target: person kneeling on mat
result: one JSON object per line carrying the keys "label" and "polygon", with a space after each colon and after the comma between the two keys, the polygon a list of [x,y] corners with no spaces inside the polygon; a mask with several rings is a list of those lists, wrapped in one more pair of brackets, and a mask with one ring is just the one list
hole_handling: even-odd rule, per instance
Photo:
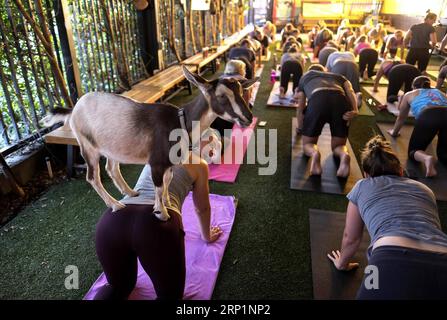
{"label": "person kneeling on mat", "polygon": [[[296,93],[294,97],[298,102],[297,114],[298,124],[297,132],[303,135],[303,147],[305,155],[311,158],[311,162],[310,171],[311,175],[321,175],[322,171],[320,160],[321,156],[317,144],[321,132],[325,124],[329,123],[332,137],[331,144],[334,155],[340,159],[340,164],[337,172],[337,176],[343,178],[348,177],[350,170],[350,157],[346,145],[348,134],[349,122],[358,114],[357,101],[350,82],[343,76],[336,74],[324,72],[324,67],[320,65],[312,65],[309,70],[301,79]],[[308,102],[306,107],[306,98]]]}
{"label": "person kneeling on mat", "polygon": [[359,180],[347,197],[349,201],[346,216],[346,220],[341,247],[341,251],[335,250],[327,255],[337,270],[348,271],[359,267],[358,263],[350,262],[360,246],[365,224],[372,239],[367,252],[369,265],[375,267],[373,271],[378,277],[374,287],[370,286],[371,273],[366,273],[357,294],[357,299],[447,299],[447,239],[447,235],[442,232],[435,196],[429,188],[420,182],[404,177],[401,163],[393,152],[389,143],[380,136],[376,136],[369,141],[362,153],[362,165],[366,178]]}
{"label": "person kneeling on mat", "polygon": [[425,76],[419,76],[413,80],[413,90],[405,94],[400,103],[399,108],[399,115],[397,118],[393,129],[389,130],[390,136],[397,137],[408,116],[410,109],[416,119],[416,123],[409,142],[408,153],[410,159],[423,163],[426,169],[426,177],[432,177],[438,175],[435,167],[436,159],[432,156],[424,152],[436,136],[438,136],[437,155],[440,161],[447,163],[447,97],[440,90],[429,87],[431,82],[429,78]]}
{"label": "person kneeling on mat", "polygon": [[193,200],[201,229],[203,240],[210,243],[216,241],[222,233],[219,226],[210,226],[210,209],[208,175],[208,165],[204,160],[192,161],[198,155],[190,154],[189,164],[172,166],[173,177],[168,189],[171,203],[167,207],[171,218],[166,221],[161,221],[152,213],[155,196],[155,189],[151,173],[151,167],[147,164],[141,173],[135,188],[139,195],[135,197],[126,197],[121,201],[127,205],[117,213],[108,208],[100,219],[96,227],[96,250],[98,257],[108,281],[108,285],[104,286],[99,290],[94,299],[127,299],[134,288],[137,280],[137,265],[138,259],[152,281],[158,299],[183,299],[186,275],[184,237],[181,211],[184,200],[191,190],[193,194]]}
{"label": "person kneeling on mat", "polygon": [[281,64],[280,87],[280,99],[284,99],[286,95],[288,88],[289,80],[293,74],[293,91],[294,93],[296,88],[297,88],[304,69],[304,64],[305,62],[303,57],[300,53],[297,45],[292,45],[287,53],[284,54],[281,58]]}
{"label": "person kneeling on mat", "polygon": [[[375,79],[373,91],[378,93],[378,88],[381,77],[384,76],[388,78],[387,99],[387,103],[393,103],[399,100],[398,94],[400,89],[404,86],[404,94],[412,90],[412,83],[415,78],[421,75],[420,71],[416,67],[412,65],[393,60],[385,60],[381,65]],[[383,110],[387,108],[386,104],[382,105],[378,105],[377,107],[379,110]]]}

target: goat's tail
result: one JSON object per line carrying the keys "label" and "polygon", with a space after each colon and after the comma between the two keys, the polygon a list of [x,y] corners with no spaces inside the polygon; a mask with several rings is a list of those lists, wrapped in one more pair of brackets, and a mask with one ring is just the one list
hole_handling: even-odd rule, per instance
{"label": "goat's tail", "polygon": [[50,113],[41,120],[41,124],[46,127],[50,127],[55,124],[58,123],[63,122],[67,124],[73,110],[72,108],[64,108],[56,107],[51,110]]}

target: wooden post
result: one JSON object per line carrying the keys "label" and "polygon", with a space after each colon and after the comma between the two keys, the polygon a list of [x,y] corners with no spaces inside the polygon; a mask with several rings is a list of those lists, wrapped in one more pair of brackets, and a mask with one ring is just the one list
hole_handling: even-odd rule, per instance
{"label": "wooden post", "polygon": [[157,21],[155,25],[156,25],[156,30],[158,49],[158,69],[160,70],[164,69],[165,65],[164,64],[163,53],[160,46],[161,42],[160,31],[160,24],[159,17],[160,17],[159,13],[160,9],[159,4],[159,0],[154,0],[155,17]]}
{"label": "wooden post", "polygon": [[[68,7],[67,0],[59,0],[62,8],[62,16],[56,11],[56,22],[57,20],[59,34],[61,35],[61,40],[63,39],[68,44],[68,48],[67,53],[64,44],[65,43],[61,43],[67,73],[69,81],[69,83],[71,79],[73,82],[68,84],[70,89],[72,98],[75,103],[79,97],[83,95],[82,86],[79,67],[77,60],[76,50],[74,42],[73,33]],[[73,84],[76,87],[75,92],[70,88]],[[65,27],[65,32],[60,29],[64,29],[61,27]]]}

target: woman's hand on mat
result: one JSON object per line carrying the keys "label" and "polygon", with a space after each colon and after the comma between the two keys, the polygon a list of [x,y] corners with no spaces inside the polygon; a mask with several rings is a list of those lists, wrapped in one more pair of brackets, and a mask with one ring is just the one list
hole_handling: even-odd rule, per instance
{"label": "woman's hand on mat", "polygon": [[390,129],[386,131],[390,134],[390,136],[394,137],[398,137],[400,135],[397,131],[397,133],[394,132],[394,129]]}
{"label": "woman's hand on mat", "polygon": [[349,121],[356,117],[358,114],[358,112],[356,111],[349,111],[343,114],[343,119],[347,121]]}
{"label": "woman's hand on mat", "polygon": [[220,237],[223,232],[219,226],[213,226],[212,228],[211,226],[210,232],[209,239],[205,240],[210,243],[214,242]]}
{"label": "woman's hand on mat", "polygon": [[349,271],[355,269],[359,267],[359,263],[350,263],[342,265],[341,264],[341,254],[339,250],[335,250],[337,251],[332,251],[332,254],[329,254],[327,255],[330,260],[334,263],[334,265],[338,270],[343,271]]}

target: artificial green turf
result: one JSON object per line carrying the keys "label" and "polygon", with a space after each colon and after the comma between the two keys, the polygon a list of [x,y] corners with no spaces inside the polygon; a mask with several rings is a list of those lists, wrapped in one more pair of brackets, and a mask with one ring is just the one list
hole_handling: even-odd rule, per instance
{"label": "artificial green turf", "polygon": [[[293,110],[268,108],[265,105],[271,89],[270,78],[272,60],[265,65],[253,113],[260,119],[268,122],[266,129],[277,129],[278,154],[276,175],[270,176],[258,176],[258,165],[242,165],[235,184],[210,182],[211,193],[234,195],[239,199],[237,214],[213,295],[213,299],[312,299],[311,265],[308,220],[308,209],[313,208],[337,211],[344,211],[347,203],[346,197],[289,190],[291,139],[291,119],[294,115]],[[94,246],[94,235],[95,225],[105,207],[103,202],[82,176],[53,187],[40,199],[26,208],[12,221],[0,230],[0,299],[81,299],[102,271],[96,256]],[[375,124],[376,117],[358,116],[352,123],[350,131],[350,141],[358,159],[358,151],[371,136],[379,132]],[[64,286],[66,265],[75,265],[79,268],[80,286],[79,290],[67,290]],[[123,166],[123,175],[131,186],[136,182],[142,166]],[[444,231],[447,230],[447,203],[439,203],[439,209]],[[103,181],[107,190],[117,197],[118,193],[108,177],[103,173]],[[183,92],[170,102],[180,104],[191,98]],[[390,121],[394,119],[390,114],[376,114],[381,120]]]}

